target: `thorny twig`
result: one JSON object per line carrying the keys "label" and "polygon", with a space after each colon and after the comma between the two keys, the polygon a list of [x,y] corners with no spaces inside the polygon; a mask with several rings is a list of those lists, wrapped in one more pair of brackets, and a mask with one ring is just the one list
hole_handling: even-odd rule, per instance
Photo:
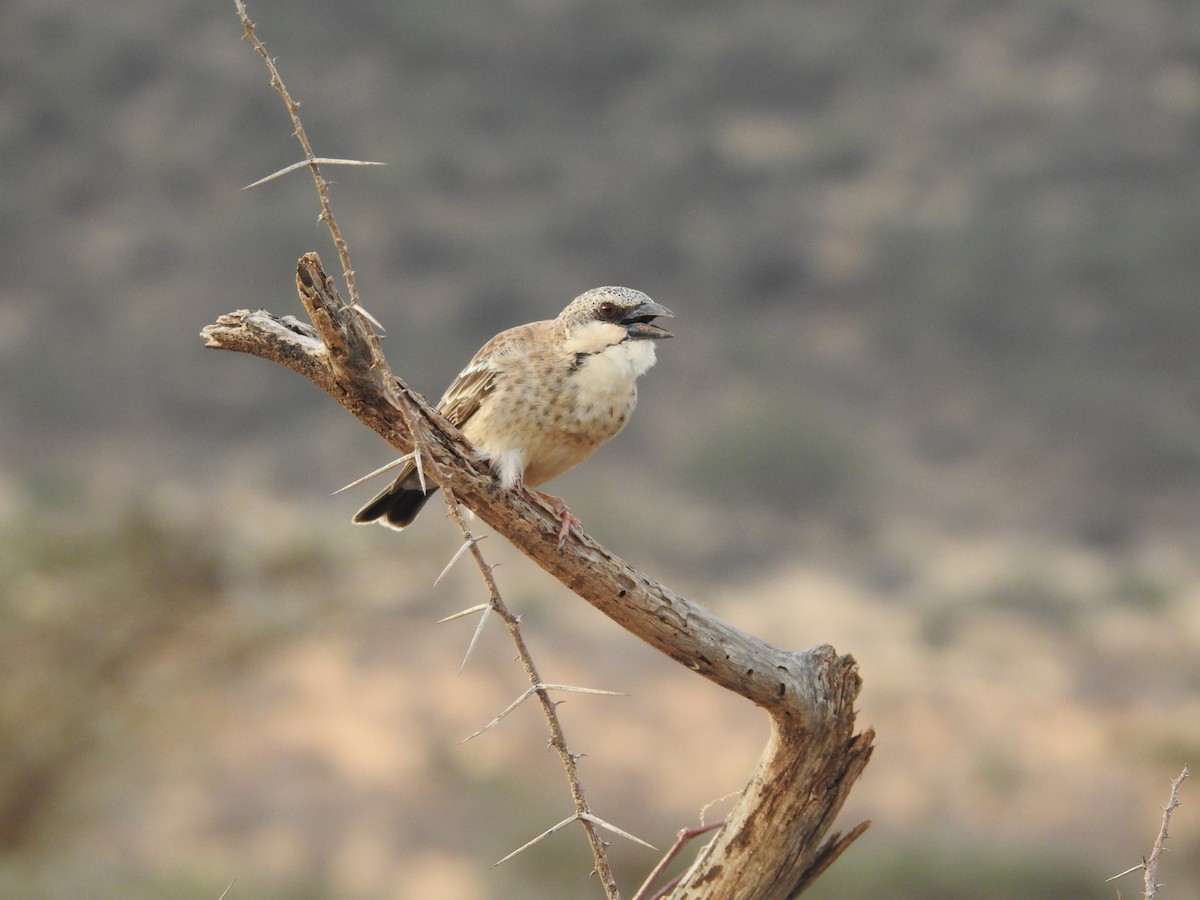
{"label": "thorny twig", "polygon": [[577,818],[582,824],[593,855],[595,871],[609,900],[619,900],[619,894],[606,852],[607,845],[598,832],[595,818],[587,804],[578,771],[577,757],[568,747],[563,729],[556,710],[556,703],[552,701],[521,633],[519,620],[504,604],[491,567],[485,560],[460,511],[452,490],[444,488],[445,500],[451,517],[463,533],[464,539],[485,583],[489,595],[491,607],[504,623],[514,644],[521,663],[540,705],[550,733],[550,745],[558,754],[565,770],[576,813],[551,831]]}
{"label": "thorny twig", "polygon": [[[341,262],[351,305],[358,311],[365,313],[359,302],[354,271],[350,263],[348,247],[334,218],[328,194],[328,186],[317,165],[318,158],[313,151],[299,114],[299,104],[294,101],[282,80],[273,60],[267,52],[266,47],[256,34],[243,0],[235,0],[235,5],[247,39],[264,61],[270,76],[270,85],[281,95],[293,124],[295,136],[300,144],[305,156],[304,164],[310,168],[315,182],[321,205],[321,218],[329,229]],[[359,162],[355,164],[372,164]]]}
{"label": "thorny twig", "polygon": [[1157,882],[1157,870],[1160,859],[1165,849],[1165,844],[1169,837],[1168,829],[1172,812],[1180,805],[1179,794],[1182,783],[1190,774],[1188,766],[1185,765],[1180,775],[1171,782],[1171,791],[1167,805],[1162,808],[1162,823],[1149,857],[1143,857],[1142,862],[1105,880],[1110,882],[1140,869],[1144,870],[1145,898],[1149,900],[1157,896],[1158,888],[1164,886]]}
{"label": "thorny twig", "polygon": [[1157,891],[1160,886],[1157,882],[1158,863],[1165,848],[1165,843],[1169,836],[1168,830],[1171,814],[1180,804],[1179,793],[1182,782],[1189,776],[1189,770],[1186,764],[1180,775],[1171,782],[1171,790],[1168,803],[1163,809],[1162,823],[1151,853],[1145,861],[1145,897],[1149,900],[1157,895]]}
{"label": "thorny twig", "polygon": [[[270,77],[269,85],[280,94],[293,124],[294,134],[301,146],[305,158],[302,163],[287,167],[249,186],[250,188],[306,164],[312,173],[321,209],[321,218],[329,230],[341,263],[349,300],[349,306],[372,326],[382,331],[382,326],[361,304],[347,244],[333,214],[327,183],[320,172],[318,162],[358,165],[376,165],[377,163],[352,160],[329,160],[315,155],[299,114],[299,104],[292,98],[263,42],[258,37],[243,0],[235,0],[236,9],[243,28],[245,37],[264,61]],[[413,439],[413,457],[422,489],[425,490],[425,474],[423,464],[426,435],[418,426],[418,420],[411,406],[405,385],[395,385],[389,393],[389,398],[400,411],[406,427]]]}

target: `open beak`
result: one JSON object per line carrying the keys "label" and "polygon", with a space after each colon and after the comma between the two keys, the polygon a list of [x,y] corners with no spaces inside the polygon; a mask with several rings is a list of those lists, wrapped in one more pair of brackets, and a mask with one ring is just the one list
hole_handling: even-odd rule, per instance
{"label": "open beak", "polygon": [[657,317],[675,318],[673,313],[663,305],[651,301],[647,301],[640,304],[626,317],[620,323],[626,327],[629,339],[663,339],[673,337],[672,333],[652,322]]}

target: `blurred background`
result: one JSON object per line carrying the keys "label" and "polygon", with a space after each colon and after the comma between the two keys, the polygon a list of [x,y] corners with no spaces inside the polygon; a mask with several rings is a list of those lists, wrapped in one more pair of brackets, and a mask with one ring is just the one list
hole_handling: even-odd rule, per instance
{"label": "blurred background", "polygon": [[[303,4],[253,0],[250,12],[297,100],[319,155],[386,161],[386,168],[327,170],[365,305],[385,324],[392,368],[433,399],[486,337],[513,324],[551,316],[589,286],[622,283],[645,291],[678,314],[629,429],[586,466],[553,484],[600,542],[736,625],[792,649],[828,642],[861,662],[861,725],[877,728],[877,751],[842,818],[875,822],[811,894],[820,898],[1105,898],[1140,895],[1140,874],[1104,883],[1148,854],[1172,777],[1200,760],[1200,12],[1192,0],[828,1],[362,0]],[[0,247],[0,896],[61,898],[217,898],[301,899],[599,897],[582,835],[569,828],[496,870],[490,864],[570,813],[570,798],[535,708],[523,708],[483,737],[461,745],[525,688],[510,646],[495,626],[460,675],[473,621],[435,622],[486,597],[466,564],[432,584],[459,544],[452,524],[433,512],[403,535],[348,523],[375,486],[330,498],[331,491],[390,459],[389,448],[301,378],[259,360],[203,349],[199,328],[238,307],[298,314],[293,264],[308,249],[335,259],[304,172],[245,193],[238,188],[300,158],[284,109],[227,2],[9,0],[0,7]],[[747,780],[767,735],[764,716],[643,647],[494,538],[483,544],[547,680],[624,692],[628,697],[568,696],[561,712],[595,812],[660,847]],[[1200,784],[1186,783],[1161,875],[1175,897],[1200,891]],[[658,854],[614,837],[617,877],[630,895]]]}

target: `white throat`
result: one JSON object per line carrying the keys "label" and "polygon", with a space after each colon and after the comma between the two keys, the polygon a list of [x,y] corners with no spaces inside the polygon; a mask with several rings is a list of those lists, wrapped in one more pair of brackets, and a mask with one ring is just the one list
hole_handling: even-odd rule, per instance
{"label": "white throat", "polygon": [[655,341],[644,340],[626,340],[586,357],[581,364],[588,380],[612,385],[614,394],[628,391],[639,376],[643,374],[656,363]]}

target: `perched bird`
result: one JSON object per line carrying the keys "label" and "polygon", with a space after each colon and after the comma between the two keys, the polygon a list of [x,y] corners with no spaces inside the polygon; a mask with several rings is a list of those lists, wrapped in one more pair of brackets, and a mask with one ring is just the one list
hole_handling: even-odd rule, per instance
{"label": "perched bird", "polygon": [[[599,287],[578,296],[555,319],[535,322],[506,330],[488,341],[455,379],[438,404],[439,411],[460,430],[492,468],[498,483],[508,490],[523,484],[533,489],[584,461],[625,426],[637,402],[636,379],[656,363],[654,340],[673,337],[671,333],[652,322],[656,317],[673,317],[673,313],[644,294],[626,287]],[[437,486],[430,484],[424,493],[414,465],[408,462],[391,485],[357,512],[352,521],[361,524],[377,522],[398,530],[410,524]],[[560,544],[577,521],[561,499],[542,494],[561,516]]]}

